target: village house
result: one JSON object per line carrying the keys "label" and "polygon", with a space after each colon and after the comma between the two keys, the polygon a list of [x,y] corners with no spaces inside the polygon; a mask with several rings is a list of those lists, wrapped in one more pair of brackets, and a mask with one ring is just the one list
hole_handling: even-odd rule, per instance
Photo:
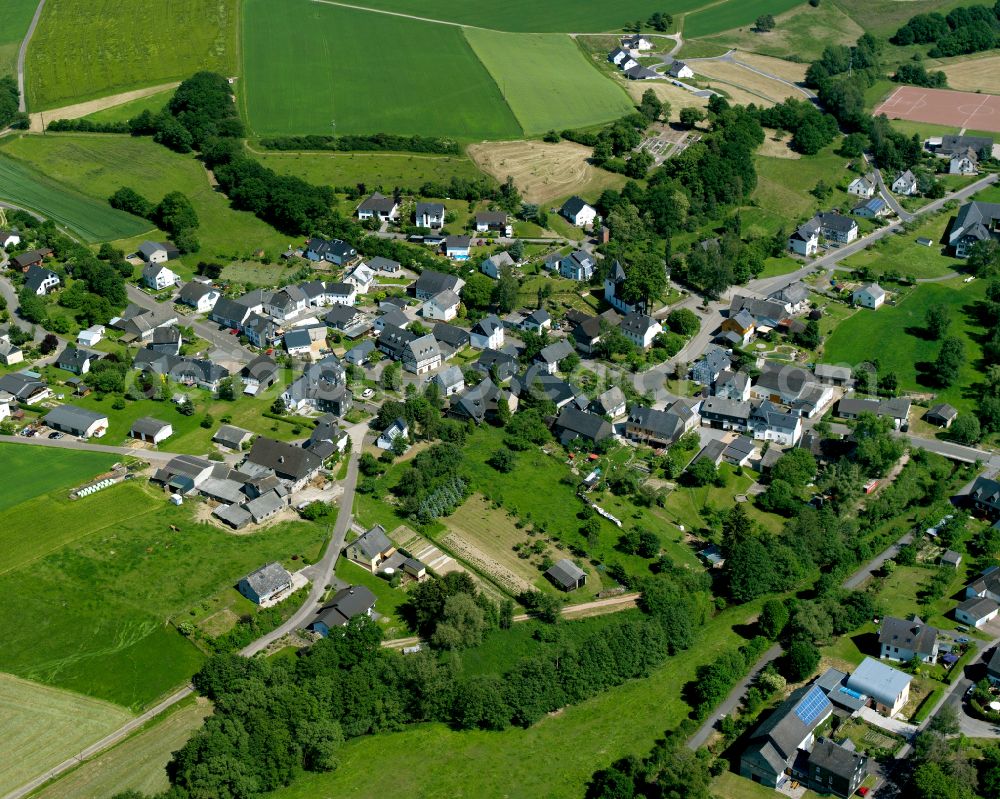
{"label": "village house", "polygon": [[4,230],[0,229],[0,248],[7,250],[17,246],[21,243],[21,236],[17,230]]}
{"label": "village house", "polygon": [[362,261],[344,276],[344,282],[354,286],[358,294],[367,294],[376,284],[376,274],[374,270]]}
{"label": "village house", "polygon": [[645,313],[647,309],[645,302],[629,302],[624,299],[624,288],[627,277],[624,269],[619,261],[615,260],[609,269],[604,282],[604,298],[612,307],[624,314],[629,314],[637,311]]}
{"label": "village house", "polygon": [[744,347],[750,342],[754,335],[756,323],[752,314],[745,308],[732,315],[728,316],[720,325],[721,337],[733,346]]}
{"label": "village house", "polygon": [[790,236],[788,242],[788,248],[797,254],[810,257],[818,253],[821,226],[819,220],[815,218],[798,226]]}
{"label": "village house", "polygon": [[57,407],[49,412],[43,419],[45,425],[63,433],[81,438],[103,437],[107,431],[109,423],[107,416],[91,410],[72,405],[66,404]]}
{"label": "village house", "polygon": [[694,363],[691,370],[692,380],[701,385],[710,386],[715,383],[721,373],[731,369],[732,364],[731,360],[722,348],[715,346],[710,346],[705,351],[702,358]]}
{"label": "village house", "polygon": [[376,603],[376,597],[367,587],[358,585],[351,585],[336,592],[330,601],[322,607],[317,616],[308,628],[324,637],[328,637],[331,631],[335,629],[345,627],[352,619],[360,617],[371,617]]}
{"label": "village house", "polygon": [[52,271],[36,265],[32,265],[27,270],[24,284],[24,288],[31,293],[37,296],[44,296],[59,287],[61,281],[58,275]]}
{"label": "village house", "polygon": [[327,262],[339,266],[344,266],[352,262],[357,256],[357,251],[344,241],[338,239],[328,240],[314,237],[309,239],[306,246],[305,255],[308,260],[316,262]]}
{"label": "village house", "polygon": [[296,412],[310,410],[322,413],[332,413],[341,418],[353,405],[353,396],[346,386],[346,371],[336,355],[330,354],[319,361],[306,366],[301,376],[297,379],[282,393],[281,397],[289,410]]}
{"label": "village house", "polygon": [[164,242],[160,243],[147,240],[141,243],[138,248],[137,253],[146,264],[150,265],[166,263],[167,261],[176,259],[180,256],[180,252],[176,246],[170,242]]}
{"label": "village house", "polygon": [[[976,510],[989,519],[997,519],[1000,515],[1000,482],[980,475],[976,479],[968,496],[970,502]],[[0,378],[0,389],[3,389],[2,378]],[[1000,591],[997,596],[1000,597]]]}
{"label": "village house", "polygon": [[762,400],[760,404],[752,407],[749,421],[750,429],[755,439],[773,442],[779,445],[788,447],[795,446],[801,437],[802,431],[802,417],[791,411],[783,412],[768,400]]}
{"label": "village house", "polygon": [[876,310],[884,304],[886,299],[886,292],[876,283],[868,283],[854,290],[852,294],[852,303],[857,306]]}
{"label": "village house", "polygon": [[647,51],[653,49],[653,43],[640,34],[636,34],[631,36],[622,37],[622,47],[633,50]]}
{"label": "village house", "polygon": [[178,295],[178,302],[191,307],[200,313],[210,313],[221,296],[221,292],[210,284],[201,282],[195,279],[183,285]]}
{"label": "village house", "polygon": [[958,622],[980,629],[995,618],[1000,610],[1000,604],[990,598],[977,596],[965,600],[955,608],[954,615]]}
{"label": "village house", "polygon": [[919,193],[918,182],[916,177],[911,170],[905,170],[894,179],[891,185],[892,192],[906,196],[913,196]]}
{"label": "village house", "polygon": [[456,366],[451,366],[434,376],[432,382],[437,386],[441,397],[447,398],[461,393],[465,387],[465,382],[464,375],[460,367]]}
{"label": "village house", "polygon": [[256,604],[261,605],[270,604],[283,593],[289,591],[292,586],[292,576],[280,563],[274,562],[268,564],[245,576],[239,581],[238,588],[241,594]]}
{"label": "village house", "polygon": [[682,61],[678,60],[674,60],[670,65],[668,72],[670,76],[676,79],[680,79],[693,78],[695,74],[692,68]]}
{"label": "village house", "polygon": [[495,232],[502,236],[510,237],[513,233],[513,228],[509,223],[507,213],[496,211],[478,212],[475,217],[475,228],[478,233]]}
{"label": "village house", "polygon": [[619,386],[614,386],[596,397],[592,402],[590,408],[592,412],[615,421],[625,416],[627,412],[627,406],[625,394]]}
{"label": "village house", "polygon": [[866,657],[849,677],[846,684],[847,688],[867,698],[874,710],[882,715],[890,718],[898,714],[908,701],[911,676],[870,657]]}
{"label": "village house", "polygon": [[425,302],[422,312],[425,318],[441,321],[449,321],[457,317],[461,300],[458,294],[450,290],[444,290]]}
{"label": "village house", "polygon": [[502,322],[497,316],[491,314],[477,321],[470,331],[470,342],[472,347],[478,349],[488,349],[499,350],[504,346],[504,328]]}
{"label": "village house", "polygon": [[859,177],[850,182],[847,188],[848,194],[854,195],[865,199],[869,199],[873,197],[877,191],[877,183],[874,174],[868,174]]}
{"label": "village house", "polygon": [[621,321],[620,328],[625,337],[643,351],[650,349],[654,340],[662,331],[662,325],[656,319],[641,313],[633,312],[626,315]]}
{"label": "village house", "polygon": [[441,352],[437,342],[433,335],[428,334],[411,340],[404,345],[401,359],[403,367],[406,371],[419,375],[424,374],[440,367],[442,361]]}
{"label": "village house", "polygon": [[160,291],[180,284],[180,278],[170,269],[160,262],[151,262],[142,269],[142,280],[146,287],[154,291]]}
{"label": "village house", "polygon": [[55,366],[76,375],[82,375],[87,374],[90,370],[92,361],[100,359],[100,354],[76,348],[68,345],[60,354],[55,361]]}
{"label": "village house", "polygon": [[584,411],[567,404],[560,412],[553,426],[553,433],[564,446],[578,439],[582,439],[595,444],[613,436],[613,428],[605,419],[595,414]]}
{"label": "village house", "polygon": [[560,362],[571,355],[575,353],[574,349],[567,339],[561,339],[542,348],[536,356],[535,361],[540,364],[545,371],[550,374],[554,374],[558,371]]}
{"label": "village house", "polygon": [[881,218],[889,215],[892,210],[886,201],[880,197],[875,197],[853,207],[851,214],[862,218],[873,219]]}
{"label": "village house", "polygon": [[296,445],[261,436],[257,436],[243,463],[243,468],[248,465],[273,472],[279,479],[287,482],[291,492],[299,490],[316,476],[322,466],[322,462],[309,452]]}
{"label": "village house", "polygon": [[445,255],[450,259],[458,261],[465,261],[469,259],[471,243],[471,237],[467,235],[450,235],[445,239],[444,246]]}
{"label": "village house", "polygon": [[544,308],[538,308],[525,316],[521,323],[521,329],[527,331],[539,333],[546,330],[550,330],[552,326],[552,320],[550,314]]}
{"label": "village house", "polygon": [[585,228],[593,224],[597,217],[597,211],[578,196],[573,196],[564,203],[560,210],[560,214],[576,227]]}
{"label": "village house", "polygon": [[367,265],[373,270],[377,272],[382,272],[388,274],[398,274],[402,269],[401,264],[397,261],[380,256],[376,256],[367,260]]}
{"label": "village house", "polygon": [[21,404],[31,406],[49,399],[52,395],[52,391],[42,379],[30,373],[8,373],[0,377],[0,394],[5,393]]}
{"label": "village house", "polygon": [[948,243],[957,258],[966,258],[976,242],[1000,241],[1000,203],[970,202],[962,205],[948,233]]}
{"label": "village house", "polygon": [[979,158],[975,150],[971,148],[968,148],[963,151],[959,151],[952,154],[949,160],[949,174],[958,175],[974,175],[978,174],[979,168]]}
{"label": "village house", "polygon": [[12,268],[24,273],[28,271],[31,266],[41,266],[46,258],[52,256],[52,250],[48,248],[42,248],[19,253],[11,258]]}
{"label": "village house", "polygon": [[415,224],[417,227],[430,229],[440,229],[445,223],[446,208],[442,203],[418,202],[416,206],[415,213]]}
{"label": "village house", "polygon": [[480,266],[481,273],[498,280],[504,268],[513,268],[516,263],[508,251],[501,251],[484,260]]}
{"label": "village house", "polygon": [[958,416],[958,410],[947,403],[940,403],[931,407],[925,415],[924,420],[929,423],[943,428],[948,429]]}
{"label": "village house", "polygon": [[848,244],[857,239],[859,229],[856,221],[851,218],[835,212],[826,212],[818,214],[822,233],[825,239],[842,244]]}
{"label": "village house", "polygon": [[357,215],[360,222],[376,218],[381,222],[394,221],[398,218],[399,203],[392,197],[387,197],[378,192],[374,192],[357,207]]}
{"label": "village house", "polygon": [[465,281],[453,275],[443,273],[432,270],[424,270],[413,285],[415,295],[418,300],[428,300],[442,291],[449,290],[459,294]]}
{"label": "village house", "polygon": [[344,552],[348,559],[364,567],[373,573],[377,572],[381,563],[391,556],[396,550],[395,546],[386,534],[385,528],[380,525],[375,525],[345,547]]}
{"label": "village house", "polygon": [[745,431],[749,429],[749,423],[752,407],[750,402],[715,396],[705,398],[702,402],[699,412],[702,422],[715,429]]}
{"label": "village house", "polygon": [[915,616],[910,620],[888,617],[883,618],[879,631],[880,658],[894,661],[909,662],[915,658],[925,663],[932,664],[937,663],[938,651],[938,630],[922,621],[919,617]]}
{"label": "village house", "polygon": [[104,325],[96,324],[80,331],[77,337],[77,344],[88,347],[94,346],[103,339],[106,331]]}
{"label": "village house", "polygon": [[686,400],[677,400],[662,411],[639,405],[633,405],[629,410],[625,428],[625,436],[633,441],[655,447],[666,447],[676,442],[683,434],[697,426],[699,419],[692,406]]}
{"label": "village house", "polygon": [[572,280],[583,282],[589,281],[593,275],[596,265],[593,256],[582,250],[576,250],[560,260],[559,265],[559,274],[563,277]]}
{"label": "village house", "polygon": [[153,331],[149,341],[146,345],[148,349],[161,354],[178,355],[182,345],[182,337],[179,328],[173,325],[168,326],[158,327]]}
{"label": "village house", "polygon": [[23,362],[24,358],[23,351],[17,346],[10,342],[9,336],[0,336],[0,363],[6,366],[10,366]]}
{"label": "village house", "polygon": [[409,429],[404,419],[398,418],[394,422],[384,429],[376,440],[376,446],[381,449],[386,450],[391,450],[396,440],[401,438],[408,448]]}
{"label": "village house", "polygon": [[718,376],[712,387],[712,395],[719,398],[740,401],[749,400],[751,392],[751,381],[746,373],[724,370]]}

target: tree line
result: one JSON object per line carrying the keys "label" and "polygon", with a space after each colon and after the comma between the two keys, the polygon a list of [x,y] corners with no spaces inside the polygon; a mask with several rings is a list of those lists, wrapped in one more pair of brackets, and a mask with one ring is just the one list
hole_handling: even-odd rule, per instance
{"label": "tree line", "polygon": [[933,44],[927,55],[934,58],[944,58],[996,48],[1000,31],[1000,1],[992,7],[977,5],[955,8],[945,15],[936,12],[917,14],[898,29],[891,40],[895,45],[905,46],[916,44]]}
{"label": "tree line", "polygon": [[426,153],[449,155],[461,155],[462,151],[457,141],[444,138],[415,135],[409,136],[381,133],[367,135],[314,135],[267,137],[260,140],[260,145],[265,149],[281,151],[309,150],[324,151],[392,151]]}

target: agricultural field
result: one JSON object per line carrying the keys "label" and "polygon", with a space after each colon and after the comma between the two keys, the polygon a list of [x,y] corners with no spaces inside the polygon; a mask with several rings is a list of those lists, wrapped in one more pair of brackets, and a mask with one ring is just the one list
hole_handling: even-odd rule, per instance
{"label": "agricultural field", "polygon": [[976,281],[967,285],[957,279],[946,283],[922,284],[908,293],[894,306],[884,306],[875,312],[866,313],[858,312],[838,326],[826,342],[824,360],[829,363],[858,364],[872,357],[871,341],[892,342],[892,346],[881,348],[878,354],[883,371],[897,374],[900,389],[917,391],[936,390],[928,377],[941,345],[926,338],[923,334],[927,310],[933,306],[945,307],[950,311],[952,322],[949,334],[961,338],[965,346],[966,362],[955,385],[946,389],[937,390],[936,401],[950,403],[960,410],[969,410],[974,404],[975,386],[980,377],[981,348],[979,342],[982,332],[975,306],[983,300],[985,293],[985,281]]}
{"label": "agricultural field", "polygon": [[84,118],[92,122],[103,124],[125,122],[147,110],[155,114],[163,110],[172,97],[174,90],[171,89],[148,95],[86,115]]}
{"label": "agricultural field", "polygon": [[637,104],[641,101],[641,97],[647,89],[651,89],[659,100],[669,103],[671,107],[670,118],[678,119],[680,109],[687,107],[705,108],[708,100],[664,81],[628,81],[625,87],[633,101]]}
{"label": "agricultural field", "polygon": [[[287,249],[290,240],[250,213],[231,209],[226,197],[213,189],[203,165],[192,155],[180,155],[147,139],[122,135],[50,134],[45,136],[24,136],[7,141],[2,150],[30,168],[39,170],[78,193],[92,197],[88,201],[103,213],[134,220],[140,231],[150,228],[148,223],[116,211],[107,204],[107,198],[122,185],[131,186],[155,203],[170,191],[181,191],[190,199],[199,217],[200,225],[197,233],[202,249],[188,258],[194,264],[201,260],[226,260],[247,256],[260,247],[276,254]],[[135,237],[138,232],[134,229],[116,231],[100,238],[121,239]],[[49,214],[51,205],[42,207]],[[0,160],[1,170],[7,160]]]}
{"label": "agricultural field", "polygon": [[632,112],[634,108],[627,95],[617,84],[592,67],[570,37],[558,34],[516,34],[491,32],[471,27],[464,30],[466,39],[479,59],[494,79],[526,135],[537,135],[551,129],[577,128],[613,120]]}
{"label": "agricultural field", "polygon": [[362,182],[370,192],[380,186],[384,193],[391,193],[396,186],[416,192],[426,182],[448,182],[453,177],[464,179],[477,179],[483,175],[470,159],[459,156],[441,156],[410,153],[345,153],[253,151],[253,158],[280,174],[297,176],[318,184],[339,187],[354,186]]}
{"label": "agricultural field", "polygon": [[902,2],[898,0],[831,0],[842,10],[864,29],[876,35],[888,37],[913,16],[920,14],[936,12],[945,15],[955,7],[969,5],[968,0],[906,0]]}
{"label": "agricultural field", "polygon": [[[504,796],[516,799],[544,796],[553,799],[574,799],[582,795],[593,771],[627,754],[644,755],[665,730],[675,727],[689,710],[682,697],[682,686],[694,677],[697,666],[711,661],[720,652],[745,642],[731,628],[752,618],[760,605],[755,603],[722,612],[703,626],[701,640],[690,650],[668,661],[645,679],[634,680],[546,718],[527,729],[510,728],[501,732],[474,731],[457,733],[440,724],[416,725],[398,733],[349,740],[340,753],[340,765],[334,773],[306,775],[290,787],[275,792],[274,799],[311,799],[318,796],[407,795],[433,797],[470,796]],[[472,760],[490,764],[490,768],[468,769]],[[381,764],[379,769],[370,768],[374,758]]]}
{"label": "agricultural field", "polygon": [[503,0],[485,5],[471,4],[465,0],[437,0],[431,5],[415,0],[361,0],[354,5],[504,31],[529,32],[599,32],[617,30],[639,18],[645,20],[653,12],[666,11],[675,15],[707,5],[710,0],[624,0],[616,4],[580,3],[569,0],[551,0],[541,3],[530,0]]}
{"label": "agricultural field", "polygon": [[587,163],[593,149],[569,142],[547,143],[537,141],[514,141],[510,142],[486,142],[469,146],[468,152],[473,161],[485,172],[502,181],[511,176],[526,202],[546,203],[574,194],[595,198],[606,188],[620,189],[627,182],[624,176],[602,170]]}
{"label": "agricultural field", "polygon": [[752,102],[760,106],[770,106],[783,101],[787,98],[804,99],[802,92],[784,82],[767,77],[737,64],[723,61],[706,60],[692,63],[692,68],[708,87],[732,93],[733,89],[741,90],[754,96]]}
{"label": "agricultural field", "polygon": [[112,704],[0,673],[0,719],[3,725],[5,755],[0,764],[0,791],[4,794],[77,753],[92,743],[130,720],[133,716],[122,708]]}
{"label": "agricultural field", "polygon": [[[70,531],[58,533],[49,553],[0,573],[0,587],[7,599],[0,614],[0,627],[6,643],[0,654],[0,670],[57,687],[62,687],[138,710],[189,678],[203,660],[204,655],[174,629],[171,622],[202,599],[234,584],[240,577],[265,562],[278,559],[290,564],[292,555],[316,558],[326,535],[323,527],[303,522],[282,523],[250,535],[236,536],[194,520],[194,502],[178,508],[167,504],[163,494],[132,480],[77,501],[72,506],[51,494],[48,504],[30,500],[7,510],[2,529],[30,531],[32,540],[40,530]],[[3,549],[9,553],[29,546],[29,538],[13,535]]]}
{"label": "agricultural field", "polygon": [[137,236],[152,228],[149,222],[111,208],[105,201],[97,200],[51,178],[46,164],[31,165],[8,156],[16,147],[16,140],[8,138],[5,145],[0,151],[0,199],[42,214],[87,241],[93,243]]}
{"label": "agricultural field", "polygon": [[[832,2],[825,2],[815,8],[807,3],[801,4],[777,16],[774,30],[764,33],[755,31],[748,26],[707,37],[699,42],[745,51],[739,54],[740,60],[748,60],[747,53],[759,53],[780,58],[796,57],[808,61],[819,57],[824,47],[830,44],[853,44],[865,30]],[[688,50],[686,46],[683,54],[688,55]]]}
{"label": "agricultural field", "polygon": [[745,26],[751,26],[758,16],[765,14],[778,15],[801,3],[801,0],[725,0],[721,3],[707,4],[702,10],[684,15],[683,36],[693,38],[718,33]]}
{"label": "agricultural field", "polygon": [[4,9],[4,21],[3,26],[0,30],[0,76],[16,74],[16,64],[20,45],[26,33],[37,6],[37,0],[7,0]]}
{"label": "agricultural field", "polygon": [[86,762],[35,795],[36,799],[91,799],[113,795],[126,790],[139,791],[146,794],[154,794],[169,788],[165,768],[173,752],[181,748],[193,732],[199,729],[205,717],[212,712],[210,701],[199,697],[182,703],[160,720],[128,738],[122,743]]}
{"label": "agricultural field", "polygon": [[40,494],[59,488],[68,489],[85,482],[95,476],[108,470],[119,458],[115,455],[91,452],[81,452],[19,444],[0,444],[0,460],[5,468],[4,490],[0,498],[0,515],[9,508]]}
{"label": "agricultural field", "polygon": [[[254,134],[330,133],[335,119],[338,133],[364,133],[385,132],[457,137],[466,139],[519,137],[522,131],[495,82],[465,40],[461,28],[294,0],[247,0],[244,22],[244,100],[248,122]],[[310,47],[301,47],[302,31],[310,31]],[[391,59],[373,54],[371,43],[377,41],[380,54],[392,54]]]}
{"label": "agricultural field", "polygon": [[1000,92],[997,76],[1000,71],[1000,56],[994,55],[987,55],[953,62],[939,67],[946,74],[949,87],[957,90],[975,92],[987,92],[996,93]]}
{"label": "agricultural field", "polygon": [[30,111],[41,111],[139,87],[180,80],[203,68],[231,76],[236,73],[239,0],[174,0],[169,3],[151,3],[146,0],[61,0],[47,3],[29,47],[26,68],[28,106]]}

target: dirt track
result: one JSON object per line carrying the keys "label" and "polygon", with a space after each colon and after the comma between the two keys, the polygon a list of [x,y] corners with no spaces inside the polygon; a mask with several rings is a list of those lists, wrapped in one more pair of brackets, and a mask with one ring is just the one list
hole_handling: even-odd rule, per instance
{"label": "dirt track", "polygon": [[76,119],[174,88],[179,85],[178,81],[104,97],[98,99],[30,115],[30,132],[43,133],[44,119],[50,121],[58,119]]}

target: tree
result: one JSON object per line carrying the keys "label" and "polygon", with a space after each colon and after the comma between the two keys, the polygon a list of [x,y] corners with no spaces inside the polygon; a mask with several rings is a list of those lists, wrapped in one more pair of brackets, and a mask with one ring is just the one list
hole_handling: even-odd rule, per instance
{"label": "tree", "polygon": [[718,480],[718,471],[714,463],[709,458],[703,458],[688,467],[686,474],[687,480],[691,485],[696,487],[705,486],[714,483]]}
{"label": "tree", "polygon": [[930,306],[927,310],[925,317],[926,330],[929,337],[933,340],[939,340],[943,338],[949,327],[951,322],[950,314],[946,306],[936,304]]}
{"label": "tree", "polygon": [[772,480],[783,480],[791,486],[800,489],[805,487],[815,477],[817,468],[815,458],[808,450],[798,448],[785,451],[772,467]]}
{"label": "tree", "polygon": [[516,463],[516,456],[511,450],[504,448],[495,451],[486,462],[491,466],[501,473],[508,473],[514,470]]}
{"label": "tree", "polygon": [[143,218],[149,218],[154,210],[151,202],[130,187],[122,186],[109,197],[108,202],[112,207]]}
{"label": "tree", "polygon": [[286,413],[287,409],[285,401],[279,396],[273,400],[270,406],[270,413],[277,415],[282,415]]}
{"label": "tree", "polygon": [[55,351],[58,346],[59,342],[58,338],[54,335],[50,333],[44,337],[39,347],[39,351],[44,355],[47,355]]}
{"label": "tree", "polygon": [[498,310],[503,313],[508,313],[516,307],[518,299],[519,283],[510,267],[503,267],[499,278],[493,288],[492,299]]}
{"label": "tree", "polygon": [[961,413],[953,422],[949,431],[952,438],[959,443],[966,445],[973,445],[979,441],[982,435],[980,423],[976,416],[968,413]]}
{"label": "tree", "polygon": [[686,337],[692,337],[699,331],[701,322],[697,314],[688,308],[681,308],[673,311],[667,316],[666,321],[667,327],[672,331]]}
{"label": "tree", "polygon": [[218,396],[220,400],[229,401],[234,401],[236,398],[236,393],[234,381],[233,377],[227,377],[220,381],[218,391]]}
{"label": "tree", "polygon": [[955,337],[948,337],[943,340],[935,366],[934,371],[936,382],[941,386],[946,388],[951,386],[958,380],[961,370],[965,363],[965,354],[962,340]]}
{"label": "tree", "polygon": [[630,302],[640,301],[648,304],[659,297],[666,287],[667,280],[663,261],[661,256],[651,253],[641,253],[634,256],[627,270],[622,292],[625,299]]}
{"label": "tree", "polygon": [[[654,122],[660,119],[663,114],[663,104],[659,99],[653,89],[648,89],[644,91],[640,102],[639,111],[648,119]],[[669,115],[669,105],[667,112]]]}
{"label": "tree", "polygon": [[381,384],[386,390],[397,391],[402,388],[402,364],[398,361],[392,361],[386,365],[382,372],[380,380]]}
{"label": "tree", "polygon": [[758,624],[763,634],[769,638],[776,639],[781,635],[789,620],[789,613],[786,605],[780,599],[769,599],[764,604],[758,619]]}
{"label": "tree", "polygon": [[790,484],[783,479],[773,479],[765,492],[759,496],[758,503],[763,510],[787,516],[793,515],[800,505],[801,501]]}
{"label": "tree", "polygon": [[759,32],[770,32],[775,26],[775,20],[773,16],[774,15],[766,14],[757,17],[754,24],[755,29]]}
{"label": "tree", "polygon": [[465,284],[460,291],[462,301],[467,308],[480,309],[489,308],[494,288],[494,281],[483,273],[477,271],[467,277]]}
{"label": "tree", "polygon": [[689,128],[693,128],[705,118],[705,114],[700,108],[694,107],[685,107],[680,110],[679,115],[679,120],[682,126]]}
{"label": "tree", "polygon": [[797,682],[806,679],[814,673],[819,664],[820,658],[820,651],[812,642],[804,639],[797,639],[790,645],[787,656],[787,664],[789,677],[792,681]]}
{"label": "tree", "polygon": [[431,638],[431,642],[435,647],[443,649],[462,649],[480,643],[487,626],[483,610],[476,602],[472,595],[465,593],[457,593],[445,599],[442,615]]}

